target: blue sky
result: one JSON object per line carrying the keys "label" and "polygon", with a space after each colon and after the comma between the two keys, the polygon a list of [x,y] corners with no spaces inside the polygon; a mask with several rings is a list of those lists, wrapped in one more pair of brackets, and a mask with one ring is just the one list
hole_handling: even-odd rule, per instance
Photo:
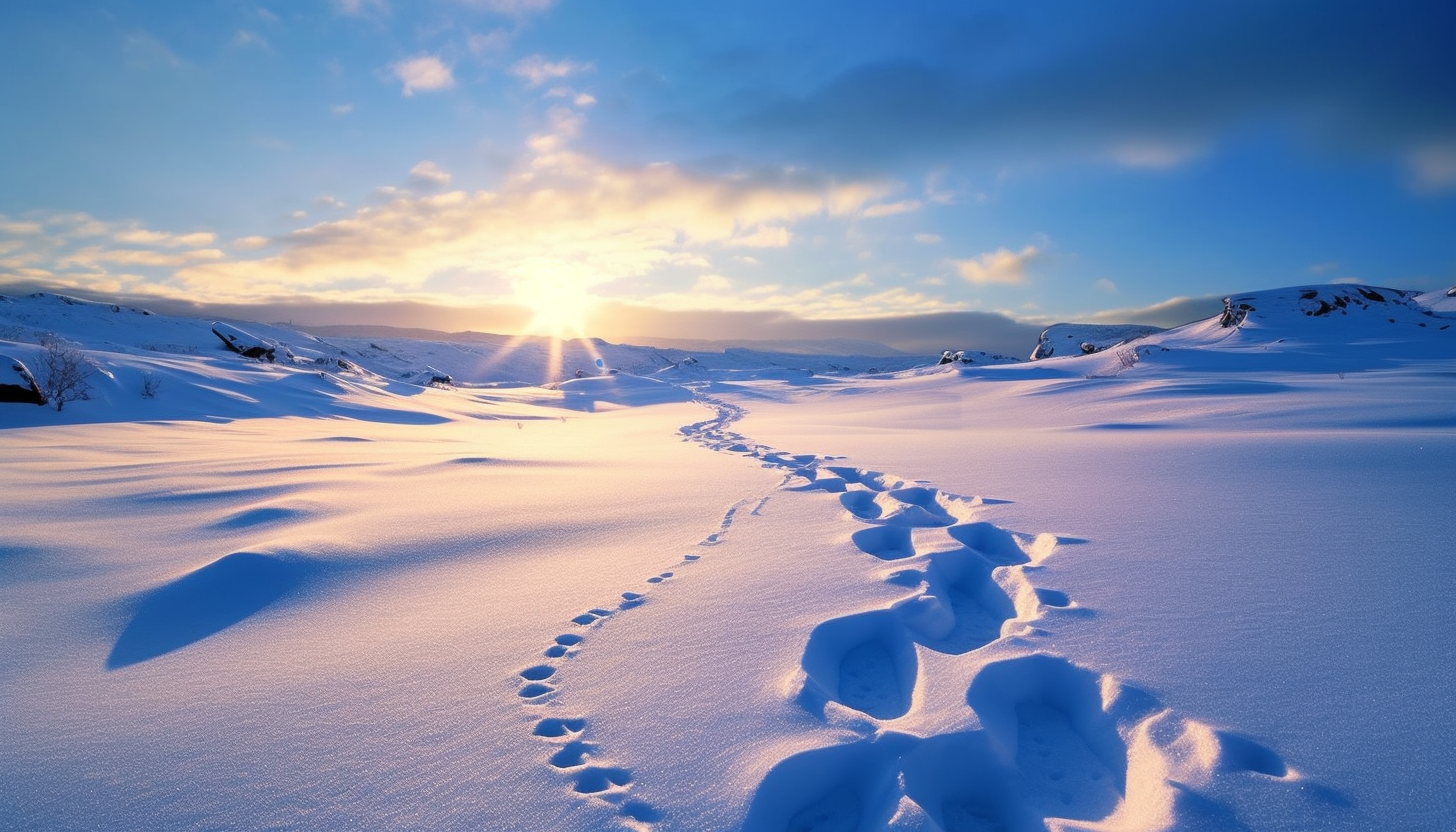
{"label": "blue sky", "polygon": [[690,3],[613,0],[371,0],[57,3],[8,0],[0,19],[0,282],[165,303],[181,300],[279,317],[465,328],[745,338],[793,330],[853,335],[855,327],[830,323],[925,315],[975,328],[1079,319],[1180,322],[1203,314],[1209,295],[1338,279],[1429,290],[1456,283],[1456,11],[1449,3],[1233,2],[1200,5],[1147,2]]}

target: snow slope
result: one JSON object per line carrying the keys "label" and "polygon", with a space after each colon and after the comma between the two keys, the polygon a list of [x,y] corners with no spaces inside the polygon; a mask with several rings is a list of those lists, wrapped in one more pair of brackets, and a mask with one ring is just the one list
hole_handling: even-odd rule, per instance
{"label": "snow slope", "polygon": [[[34,333],[54,330],[79,343],[105,368],[94,397],[64,410],[0,404],[7,453],[0,471],[0,827],[29,830],[171,828],[641,830],[1435,829],[1456,824],[1449,549],[1456,499],[1456,316],[1438,297],[1326,285],[1230,296],[1250,308],[1235,327],[1214,318],[1090,355],[997,366],[950,365],[860,376],[685,360],[649,375],[596,373],[549,388],[492,384],[483,362],[445,390],[404,382],[403,370],[467,352],[430,341],[342,345],[243,321],[237,327],[286,344],[293,358],[270,365],[224,352],[203,323],[41,298],[0,301],[0,353],[35,353]],[[156,399],[136,394],[145,372],[163,380]]]}

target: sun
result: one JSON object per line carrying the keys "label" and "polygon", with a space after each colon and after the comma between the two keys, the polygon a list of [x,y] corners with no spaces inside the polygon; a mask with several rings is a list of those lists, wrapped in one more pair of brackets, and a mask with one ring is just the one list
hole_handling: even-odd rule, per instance
{"label": "sun", "polygon": [[586,322],[598,302],[579,282],[542,277],[522,282],[516,285],[515,299],[532,310],[534,317],[526,328],[526,334],[550,336],[557,339],[568,339],[585,336]]}

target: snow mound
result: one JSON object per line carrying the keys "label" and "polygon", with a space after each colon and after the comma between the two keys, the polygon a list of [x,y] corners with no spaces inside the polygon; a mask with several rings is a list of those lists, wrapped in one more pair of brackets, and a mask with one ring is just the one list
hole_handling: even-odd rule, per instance
{"label": "snow mound", "polygon": [[1438,290],[1420,295],[1415,298],[1416,303],[1434,312],[1441,313],[1456,313],[1456,285],[1444,290]]}
{"label": "snow mound", "polygon": [[694,395],[685,388],[656,379],[617,373],[601,376],[592,376],[567,380],[561,383],[558,388],[564,395],[566,406],[572,409],[592,411],[602,404],[631,407],[690,401]]}
{"label": "snow mound", "polygon": [[305,564],[300,560],[265,554],[237,552],[225,556],[144,594],[137,600],[133,616],[119,636],[106,662],[109,670],[140,663],[185,647],[237,624],[279,600],[299,587],[306,576]]}

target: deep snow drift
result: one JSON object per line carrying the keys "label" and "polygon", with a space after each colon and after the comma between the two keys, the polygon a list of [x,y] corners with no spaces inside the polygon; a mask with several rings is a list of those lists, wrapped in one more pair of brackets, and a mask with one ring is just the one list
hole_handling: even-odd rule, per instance
{"label": "deep snow drift", "polygon": [[[482,343],[317,340],[283,328],[235,321],[237,329],[278,344],[274,364],[229,353],[205,322],[45,297],[0,300],[0,351],[35,367],[40,333],[60,333],[97,364],[91,396],[54,409],[0,403],[6,454],[0,473],[0,825],[8,829],[391,829],[654,830],[1443,829],[1456,823],[1450,549],[1456,489],[1456,311],[1443,293],[1419,297],[1373,287],[1311,286],[1231,296],[1226,315],[1079,355],[1020,364],[923,366],[890,373],[846,360],[713,354],[666,356],[608,344],[520,360]],[[548,366],[567,379],[548,388],[507,383]],[[426,368],[451,374],[452,386],[429,386]]]}

